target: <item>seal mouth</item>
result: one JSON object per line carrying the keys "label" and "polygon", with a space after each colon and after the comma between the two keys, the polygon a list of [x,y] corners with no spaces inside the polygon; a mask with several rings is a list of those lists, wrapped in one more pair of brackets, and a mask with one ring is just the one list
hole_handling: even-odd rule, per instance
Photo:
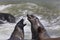
{"label": "seal mouth", "polygon": [[30,20],[31,19],[35,17],[32,13],[31,15],[27,14],[27,16]]}
{"label": "seal mouth", "polygon": [[28,13],[27,16],[27,17],[31,19],[31,17]]}

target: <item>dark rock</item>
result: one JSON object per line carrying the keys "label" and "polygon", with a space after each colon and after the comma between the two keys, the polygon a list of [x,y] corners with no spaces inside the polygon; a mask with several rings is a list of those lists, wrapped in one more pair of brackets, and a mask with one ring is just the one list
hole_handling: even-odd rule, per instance
{"label": "dark rock", "polygon": [[0,24],[4,24],[1,20],[0,23]]}
{"label": "dark rock", "polygon": [[6,21],[11,23],[15,23],[15,17],[13,15],[5,13],[0,13],[0,20],[1,20],[5,21],[6,19]]}

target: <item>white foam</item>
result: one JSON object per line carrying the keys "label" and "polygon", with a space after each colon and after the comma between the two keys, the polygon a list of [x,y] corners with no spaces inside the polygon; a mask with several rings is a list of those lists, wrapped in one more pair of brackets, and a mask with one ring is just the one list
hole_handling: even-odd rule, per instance
{"label": "white foam", "polygon": [[8,39],[13,31],[15,26],[15,24],[7,23],[3,24],[0,26],[0,39]]}
{"label": "white foam", "polygon": [[11,7],[13,5],[10,4],[8,5],[0,5],[0,11],[1,11],[7,8],[7,7]]}
{"label": "white foam", "polygon": [[[30,23],[25,16],[21,16],[15,21],[18,21],[14,24],[12,24],[7,22],[4,24],[0,25],[0,38],[1,40],[4,39],[8,39],[11,35],[11,34],[13,31],[16,24],[17,23],[23,18],[25,21],[23,22],[27,24],[24,28],[25,35],[25,39],[28,38],[26,39],[31,39],[31,27]],[[60,25],[52,25],[54,26],[51,25],[51,27],[46,27],[46,26],[51,24],[49,23],[47,21],[43,20],[40,19],[43,17],[36,15],[39,19],[41,22],[45,27],[48,31],[51,30],[52,30],[52,32],[56,30],[60,31],[59,28],[60,30]],[[11,4],[7,5],[0,5],[0,11],[5,10],[3,9],[7,9],[6,8],[11,6]],[[23,10],[22,13],[25,14],[30,13],[30,14],[34,12],[27,10]],[[35,4],[33,4],[27,3],[29,6],[32,5],[30,6],[35,5]],[[56,35],[51,35],[51,37],[59,37]],[[56,22],[54,20],[51,22]],[[59,33],[58,35],[60,36]],[[30,8],[32,7],[28,7]],[[59,19],[58,17],[57,19]],[[36,6],[37,6],[38,5],[36,5]],[[50,34],[50,33],[49,32],[49,34]]]}

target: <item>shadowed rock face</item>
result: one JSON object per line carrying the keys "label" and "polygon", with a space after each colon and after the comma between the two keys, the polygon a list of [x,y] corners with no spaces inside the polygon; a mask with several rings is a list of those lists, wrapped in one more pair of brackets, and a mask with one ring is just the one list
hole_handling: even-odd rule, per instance
{"label": "shadowed rock face", "polygon": [[5,21],[6,19],[6,21],[11,23],[15,23],[15,17],[13,15],[5,13],[0,13],[0,20],[1,20]]}
{"label": "shadowed rock face", "polygon": [[21,19],[16,25],[14,30],[10,38],[10,39],[7,40],[24,40],[24,29],[23,29],[26,24],[23,24],[24,20],[25,19]]}
{"label": "shadowed rock face", "polygon": [[[44,37],[50,38],[49,37],[49,36],[44,28],[44,27],[36,16],[32,15],[27,15],[27,18],[31,24],[31,28],[32,34],[32,39],[37,40],[39,40],[39,34],[37,29],[40,27],[44,29],[45,33],[41,34],[45,36]],[[41,31],[42,33],[42,30]]]}

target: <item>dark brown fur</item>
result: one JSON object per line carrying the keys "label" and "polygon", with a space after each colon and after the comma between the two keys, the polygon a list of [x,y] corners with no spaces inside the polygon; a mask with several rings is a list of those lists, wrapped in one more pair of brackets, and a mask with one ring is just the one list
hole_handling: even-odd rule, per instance
{"label": "dark brown fur", "polygon": [[[60,37],[56,38],[46,38],[45,34],[43,33],[45,32],[43,28],[40,27],[36,30],[38,30],[39,38],[39,40],[60,40]],[[43,36],[43,34],[44,34],[44,35]]]}
{"label": "dark brown fur", "polygon": [[26,24],[23,24],[24,20],[22,18],[17,24],[15,27],[15,28],[10,38],[10,39],[7,40],[23,40],[24,38],[24,30],[23,29]]}
{"label": "dark brown fur", "polygon": [[[41,23],[38,18],[33,15],[27,15],[29,22],[30,20],[31,25],[32,37],[32,39],[37,40],[39,40],[39,36],[38,31],[37,32],[38,27],[42,27],[44,29],[45,33],[44,34],[43,33],[44,37],[49,38],[49,36],[44,28],[44,27]],[[42,30],[41,29],[41,31],[42,31]]]}
{"label": "dark brown fur", "polygon": [[38,18],[33,15],[27,15],[29,22],[30,20],[31,25],[32,37],[33,40],[60,40],[60,36],[59,38],[50,38],[46,31],[44,27],[41,23]]}
{"label": "dark brown fur", "polygon": [[59,38],[51,38],[47,37],[45,33],[46,33],[46,30],[44,28],[40,27],[39,26],[37,30],[38,32],[37,31],[39,39],[37,40],[60,40],[60,36]]}

